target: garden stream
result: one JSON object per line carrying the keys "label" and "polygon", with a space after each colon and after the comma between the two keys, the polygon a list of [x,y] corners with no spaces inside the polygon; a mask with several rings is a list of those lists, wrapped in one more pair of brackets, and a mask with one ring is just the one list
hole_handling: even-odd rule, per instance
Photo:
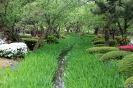
{"label": "garden stream", "polygon": [[66,58],[67,54],[72,48],[71,46],[69,49],[61,53],[58,58],[58,66],[55,74],[53,78],[54,87],[57,88],[64,88],[64,83],[63,76],[65,76],[64,69],[65,71],[66,63]]}

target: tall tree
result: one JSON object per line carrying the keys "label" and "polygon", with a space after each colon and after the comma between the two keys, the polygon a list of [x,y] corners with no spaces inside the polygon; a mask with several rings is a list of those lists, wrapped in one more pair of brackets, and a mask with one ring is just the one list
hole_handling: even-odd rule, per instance
{"label": "tall tree", "polygon": [[59,36],[60,32],[60,28],[58,29],[56,28],[60,27],[61,23],[63,22],[66,15],[68,13],[73,9],[76,4],[76,3],[78,0],[71,1],[65,0],[61,1],[63,0],[53,0],[55,1],[51,0],[46,1],[42,0],[40,0],[36,1],[37,5],[36,6],[40,8],[42,11],[41,16],[39,17],[41,17],[38,23],[40,23],[42,27],[40,28],[43,28],[45,24],[46,30],[45,28],[45,33],[43,33],[40,39],[42,40],[38,40],[38,42],[35,46],[34,48],[34,52],[36,50],[40,43],[39,41],[42,41],[43,38],[50,34],[51,33],[56,33],[59,37],[60,35]]}
{"label": "tall tree", "polygon": [[2,25],[6,26],[8,28],[8,32],[6,32],[8,36],[9,36],[12,41],[20,41],[19,36],[15,34],[17,33],[14,33],[14,27],[16,22],[19,21],[22,10],[21,12],[21,5],[20,0],[6,0],[1,4],[3,5],[2,18]]}

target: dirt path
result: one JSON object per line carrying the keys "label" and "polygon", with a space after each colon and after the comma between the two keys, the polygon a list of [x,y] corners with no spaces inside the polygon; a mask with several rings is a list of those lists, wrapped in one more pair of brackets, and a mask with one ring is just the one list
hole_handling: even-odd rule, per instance
{"label": "dirt path", "polygon": [[0,69],[4,68],[2,67],[6,67],[10,66],[10,64],[15,62],[15,61],[10,59],[0,58]]}

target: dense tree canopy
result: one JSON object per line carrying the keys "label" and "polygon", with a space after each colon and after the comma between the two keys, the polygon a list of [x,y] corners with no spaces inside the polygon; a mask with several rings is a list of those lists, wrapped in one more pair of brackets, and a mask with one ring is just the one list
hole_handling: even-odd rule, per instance
{"label": "dense tree canopy", "polygon": [[15,41],[19,41],[20,39],[15,36],[14,30],[17,28],[17,29],[26,30],[31,31],[29,30],[40,31],[44,36],[42,37],[47,37],[48,35],[53,34],[53,33],[58,35],[58,38],[60,38],[60,32],[63,31],[79,33],[80,32],[84,32],[95,29],[99,28],[104,30],[105,36],[105,45],[108,45],[109,38],[109,34],[110,30],[113,30],[113,34],[116,35],[116,31],[120,31],[120,35],[122,35],[123,39],[125,39],[129,29],[131,29],[133,20],[132,18],[133,16],[132,9],[133,11],[133,1],[131,0],[126,1],[124,0],[22,0],[1,0],[0,5],[1,8],[0,13],[0,28],[4,30],[5,30],[6,27],[6,31],[8,29],[10,35],[13,39]]}

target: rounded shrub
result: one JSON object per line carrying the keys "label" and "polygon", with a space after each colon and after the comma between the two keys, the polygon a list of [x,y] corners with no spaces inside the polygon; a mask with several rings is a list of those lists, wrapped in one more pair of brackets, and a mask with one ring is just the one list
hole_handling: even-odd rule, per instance
{"label": "rounded shrub", "polygon": [[0,45],[0,57],[11,58],[15,58],[13,59],[20,58],[24,58],[24,57],[27,52],[27,45],[25,43],[21,42],[15,42],[17,43],[4,44]]}
{"label": "rounded shrub", "polygon": [[131,54],[131,52],[125,51],[112,51],[108,52],[101,57],[100,60],[104,62],[104,61],[115,60],[119,60],[123,58],[124,58],[124,56]]}
{"label": "rounded shrub", "polygon": [[128,77],[132,76],[133,74],[133,54],[131,54],[126,56],[121,60],[119,61],[118,66],[118,71],[123,74],[127,76]]}
{"label": "rounded shrub", "polygon": [[130,77],[126,80],[124,84],[124,88],[133,88],[133,76],[131,77]]}
{"label": "rounded shrub", "polygon": [[110,51],[115,51],[119,49],[116,47],[110,47],[104,46],[102,47],[95,47],[89,48],[86,50],[87,52],[92,54],[93,53],[106,53]]}

